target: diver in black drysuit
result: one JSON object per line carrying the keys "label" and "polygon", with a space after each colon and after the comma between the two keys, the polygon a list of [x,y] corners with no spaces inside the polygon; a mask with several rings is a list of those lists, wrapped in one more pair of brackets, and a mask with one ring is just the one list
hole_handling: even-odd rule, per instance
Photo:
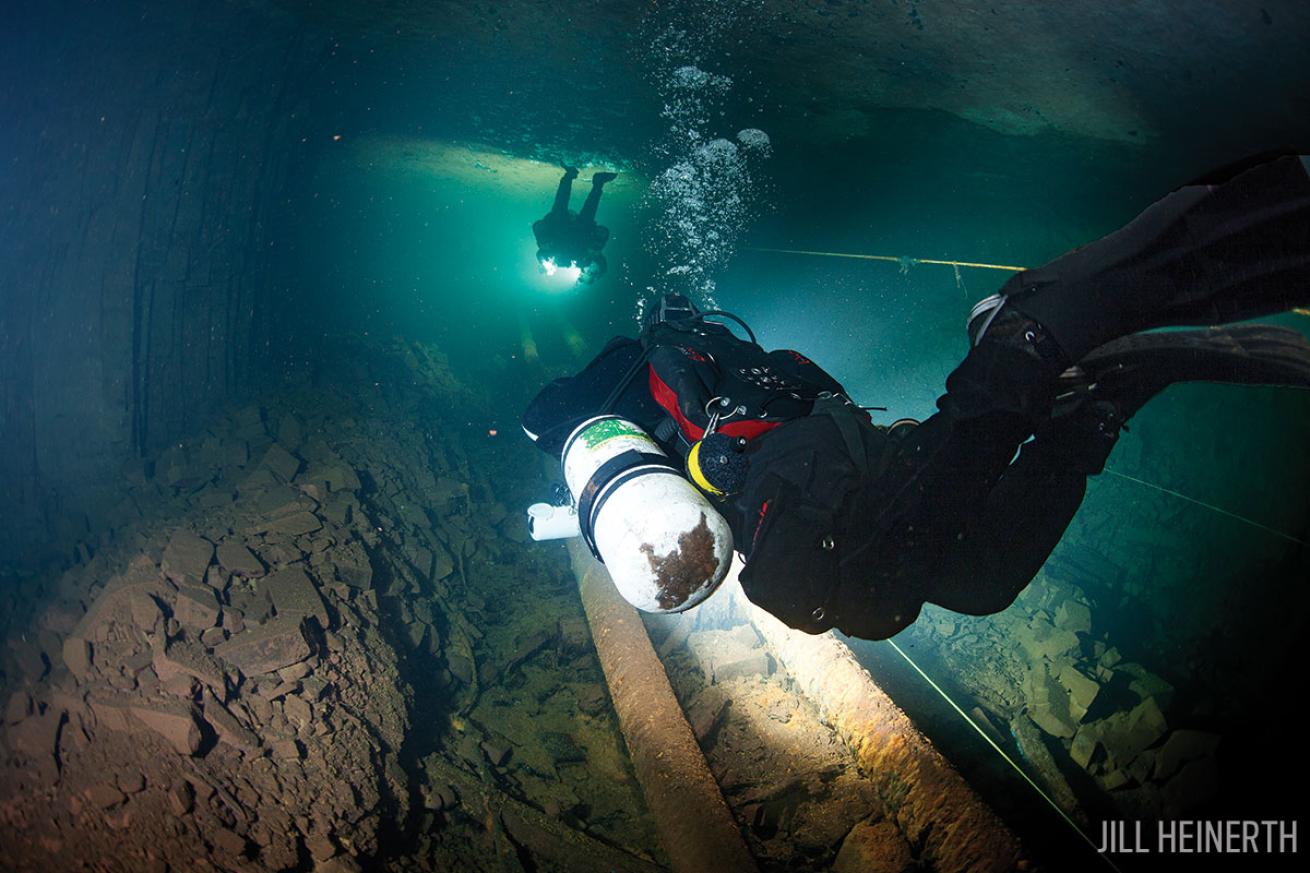
{"label": "diver in black drysuit", "polygon": [[[695,417],[705,397],[713,397],[735,373],[783,387],[780,417],[766,400],[755,419],[735,423],[747,473],[730,495],[714,499],[746,561],[740,578],[747,597],[792,627],[816,634],[833,627],[860,638],[885,639],[913,622],[926,601],[966,614],[989,614],[1006,608],[1039,571],[1083,500],[1088,476],[1100,473],[1125,421],[1170,383],[1198,380],[1310,387],[1310,344],[1297,332],[1264,324],[1142,334],[1163,326],[1221,325],[1310,304],[1310,168],[1293,155],[1214,175],[1167,195],[1119,231],[1010,279],[1000,293],[976,306],[968,324],[972,349],[947,381],[936,414],[915,426],[879,428],[843,397],[839,384],[801,354],[764,351],[697,317],[646,326],[640,341],[617,338],[581,374],[547,385],[524,416],[524,427],[545,451],[556,453],[572,428],[604,407],[655,434],[667,451],[683,455],[705,422]],[[644,363],[648,378],[631,378]]]}
{"label": "diver in black drysuit", "polygon": [[604,185],[615,178],[618,174],[606,172],[593,174],[591,189],[580,212],[575,214],[569,210],[572,183],[579,173],[576,168],[568,167],[558,186],[552,209],[547,215],[533,224],[533,230],[538,246],[537,259],[540,264],[552,263],[558,267],[577,266],[581,271],[579,282],[588,283],[603,275],[607,268],[607,263],[602,251],[609,237],[609,229],[597,224],[595,220]]}

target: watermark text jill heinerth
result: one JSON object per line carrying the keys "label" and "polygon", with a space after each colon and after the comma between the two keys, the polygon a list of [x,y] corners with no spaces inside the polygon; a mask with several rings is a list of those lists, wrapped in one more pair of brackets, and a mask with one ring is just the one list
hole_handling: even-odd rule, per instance
{"label": "watermark text jill heinerth", "polygon": [[1203,854],[1293,854],[1298,852],[1298,822],[1294,820],[1193,820],[1180,819],[1149,822],[1129,820],[1107,820],[1102,822],[1099,852],[1115,854]]}

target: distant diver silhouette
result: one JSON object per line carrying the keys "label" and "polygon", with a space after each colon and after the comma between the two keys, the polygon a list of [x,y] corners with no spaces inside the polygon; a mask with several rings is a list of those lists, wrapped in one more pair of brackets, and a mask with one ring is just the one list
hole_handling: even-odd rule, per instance
{"label": "distant diver silhouette", "polygon": [[568,208],[573,181],[578,175],[578,169],[569,166],[559,183],[551,211],[532,225],[538,246],[537,259],[544,268],[552,272],[557,268],[577,267],[581,272],[577,280],[584,283],[593,282],[607,271],[607,263],[602,251],[609,237],[609,229],[597,224],[595,218],[605,184],[617,177],[616,173],[604,172],[593,174],[591,189],[580,212],[574,213]]}

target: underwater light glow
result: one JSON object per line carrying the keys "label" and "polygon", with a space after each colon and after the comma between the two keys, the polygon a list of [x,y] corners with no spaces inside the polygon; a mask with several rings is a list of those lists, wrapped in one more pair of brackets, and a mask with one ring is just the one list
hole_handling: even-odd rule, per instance
{"label": "underwater light glow", "polygon": [[548,258],[540,262],[542,269],[547,277],[557,277],[571,287],[578,279],[583,271],[577,266],[576,261],[571,261],[568,266],[558,266],[553,258]]}

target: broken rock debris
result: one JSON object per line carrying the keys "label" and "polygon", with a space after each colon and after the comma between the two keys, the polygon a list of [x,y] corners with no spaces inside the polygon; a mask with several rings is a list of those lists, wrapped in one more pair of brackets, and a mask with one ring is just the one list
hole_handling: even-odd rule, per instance
{"label": "broken rock debris", "polygon": [[[131,480],[130,507],[30,604],[43,638],[36,646],[17,639],[4,651],[6,677],[20,677],[7,693],[0,734],[7,859],[18,866],[67,870],[113,857],[130,869],[359,870],[395,851],[380,840],[387,827],[418,835],[411,854],[429,869],[481,869],[486,859],[514,855],[502,828],[486,829],[485,809],[513,807],[517,829],[542,853],[579,846],[618,869],[651,869],[660,852],[644,814],[562,559],[525,552],[500,536],[496,499],[525,499],[489,482],[513,480],[494,452],[478,460],[444,425],[452,403],[467,403],[437,352],[404,346],[359,351],[364,364],[334,375],[331,396],[308,386],[235,410],[192,439],[176,443]],[[417,749],[418,770],[402,769],[399,752]],[[401,374],[381,396],[376,371]],[[410,796],[429,798],[411,820]]]}

